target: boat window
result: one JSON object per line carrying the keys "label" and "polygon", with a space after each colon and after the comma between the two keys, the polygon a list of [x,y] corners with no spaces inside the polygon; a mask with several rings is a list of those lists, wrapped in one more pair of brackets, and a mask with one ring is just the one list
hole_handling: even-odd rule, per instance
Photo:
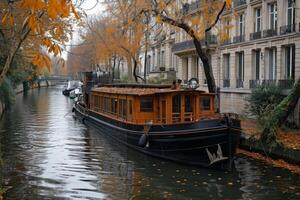
{"label": "boat window", "polygon": [[175,113],[180,113],[181,109],[181,95],[176,95],[172,97],[172,112]]}
{"label": "boat window", "polygon": [[132,115],[132,100],[129,100],[129,115]]}
{"label": "boat window", "polygon": [[140,111],[143,112],[153,112],[153,98],[151,97],[141,97],[140,102]]}
{"label": "boat window", "polygon": [[204,110],[210,110],[211,108],[210,101],[210,97],[201,97],[200,100],[201,109]]}
{"label": "boat window", "polygon": [[127,114],[127,100],[122,100],[123,107],[123,111],[122,116],[124,118],[126,118]]}
{"label": "boat window", "polygon": [[190,95],[185,95],[185,112],[193,112],[193,97]]}

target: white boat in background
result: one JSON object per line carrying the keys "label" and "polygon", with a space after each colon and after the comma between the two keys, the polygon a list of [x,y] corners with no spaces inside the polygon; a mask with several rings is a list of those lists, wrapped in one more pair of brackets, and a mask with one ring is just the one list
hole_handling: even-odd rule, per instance
{"label": "white boat in background", "polygon": [[73,99],[80,96],[81,94],[82,96],[82,91],[81,87],[77,88],[76,88],[70,92],[69,97]]}

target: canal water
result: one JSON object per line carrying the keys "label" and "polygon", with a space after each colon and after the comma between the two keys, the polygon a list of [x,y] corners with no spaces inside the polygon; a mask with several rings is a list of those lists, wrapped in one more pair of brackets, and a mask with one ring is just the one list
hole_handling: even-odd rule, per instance
{"label": "canal water", "polygon": [[229,173],[204,169],[182,165],[150,157],[129,149],[107,137],[106,133],[102,133],[92,127],[87,127],[74,117],[71,112],[73,101],[61,94],[61,88],[43,88],[30,91],[23,95],[18,95],[15,104],[10,111],[6,113],[0,123],[1,143],[4,165],[1,169],[1,182],[8,189],[3,198],[8,199],[116,199],[120,200],[131,199],[215,199],[300,199],[300,176],[283,169],[273,167],[245,157],[236,158],[236,171]]}

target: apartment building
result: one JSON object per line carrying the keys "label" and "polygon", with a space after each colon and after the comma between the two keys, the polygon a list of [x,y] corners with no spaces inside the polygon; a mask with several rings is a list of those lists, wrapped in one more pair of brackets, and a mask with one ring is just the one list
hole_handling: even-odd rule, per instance
{"label": "apartment building", "polygon": [[[293,86],[294,81],[300,78],[300,15],[298,10],[300,9],[300,0],[233,0],[232,8],[225,10],[222,15],[217,29],[210,32],[202,41],[202,46],[210,51],[210,60],[217,86],[220,88],[220,111],[243,114],[245,110],[245,98],[250,94],[252,89],[262,84],[276,84],[283,88],[285,93]],[[147,73],[150,78],[154,74],[161,73],[160,67],[163,66],[167,72],[170,68],[176,71],[176,78],[181,79],[185,83],[192,78],[198,78],[200,87],[199,89],[207,90],[206,82],[201,60],[198,58],[193,42],[186,32],[182,30],[177,31],[167,30],[166,26],[162,26],[160,31],[153,33],[153,43],[147,55]],[[182,11],[189,15],[197,15],[201,5],[201,1],[197,0],[189,0],[182,6]],[[228,37],[225,41],[218,40],[216,34],[219,30],[225,30]],[[295,122],[300,125],[299,113],[300,113],[299,102],[293,116]],[[143,53],[141,53],[141,61],[144,59]]]}
{"label": "apartment building", "polygon": [[[233,112],[243,114],[245,103],[245,97],[250,93],[252,89],[262,84],[276,84],[287,91],[293,86],[294,81],[300,78],[300,21],[300,16],[296,9],[300,6],[300,0],[235,0],[231,9],[226,10],[223,14],[222,19],[221,26],[230,26],[234,28],[228,29],[229,40],[220,44],[217,59],[220,59],[219,65],[212,66],[219,68],[220,75],[221,109],[222,112]],[[299,124],[299,105],[294,114],[295,121]]]}
{"label": "apartment building", "polygon": [[[176,77],[177,61],[176,63],[177,58],[172,51],[172,47],[174,43],[175,32],[173,27],[165,24],[153,25],[156,23],[152,22],[154,23],[150,23],[151,31],[149,31],[149,35],[147,40],[147,44],[144,44],[139,53],[140,57],[139,57],[141,65],[140,74],[142,76],[144,76],[144,72],[146,69],[146,77],[148,81],[154,78],[168,80],[175,79]],[[146,68],[144,67],[146,63]]]}
{"label": "apartment building", "polygon": [[[262,84],[277,84],[287,93],[288,89],[292,88],[294,81],[300,77],[300,16],[296,9],[300,6],[300,0],[233,0],[232,8],[224,10],[219,24],[219,28],[227,32],[228,39],[224,41],[218,41],[216,36],[212,33],[203,39],[203,47],[209,49],[211,57],[210,58],[217,86],[220,88],[220,108],[221,112],[230,112],[243,114],[245,110],[245,98],[250,94],[252,89]],[[175,42],[172,48],[172,52],[179,57],[178,63],[177,78],[181,79],[185,82],[191,78],[199,78],[200,89],[206,89],[206,81],[201,62],[197,56],[193,42],[190,38],[184,31],[176,32]],[[187,7],[187,13],[192,14],[200,8],[200,1],[190,1]],[[294,120],[298,125],[300,124],[299,115],[300,111],[298,105],[294,113]]]}

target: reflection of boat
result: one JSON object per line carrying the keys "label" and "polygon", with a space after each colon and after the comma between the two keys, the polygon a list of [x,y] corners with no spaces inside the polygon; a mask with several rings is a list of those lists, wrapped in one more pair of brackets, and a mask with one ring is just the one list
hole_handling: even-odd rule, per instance
{"label": "reflection of boat", "polygon": [[234,154],[237,146],[240,130],[240,124],[238,119],[227,116],[222,116],[214,112],[214,95],[197,90],[191,89],[180,89],[177,84],[170,86],[136,85],[124,85],[119,84],[92,88],[86,98],[86,102],[77,102],[74,106],[73,110],[84,121],[95,125],[109,135],[130,147],[147,154],[187,164],[216,168],[231,168]]}
{"label": "reflection of boat", "polygon": [[69,96],[71,91],[72,91],[77,88],[79,88],[83,85],[82,84],[80,81],[72,80],[73,81],[68,81],[67,85],[65,86],[62,93],[63,93],[63,95]]}

